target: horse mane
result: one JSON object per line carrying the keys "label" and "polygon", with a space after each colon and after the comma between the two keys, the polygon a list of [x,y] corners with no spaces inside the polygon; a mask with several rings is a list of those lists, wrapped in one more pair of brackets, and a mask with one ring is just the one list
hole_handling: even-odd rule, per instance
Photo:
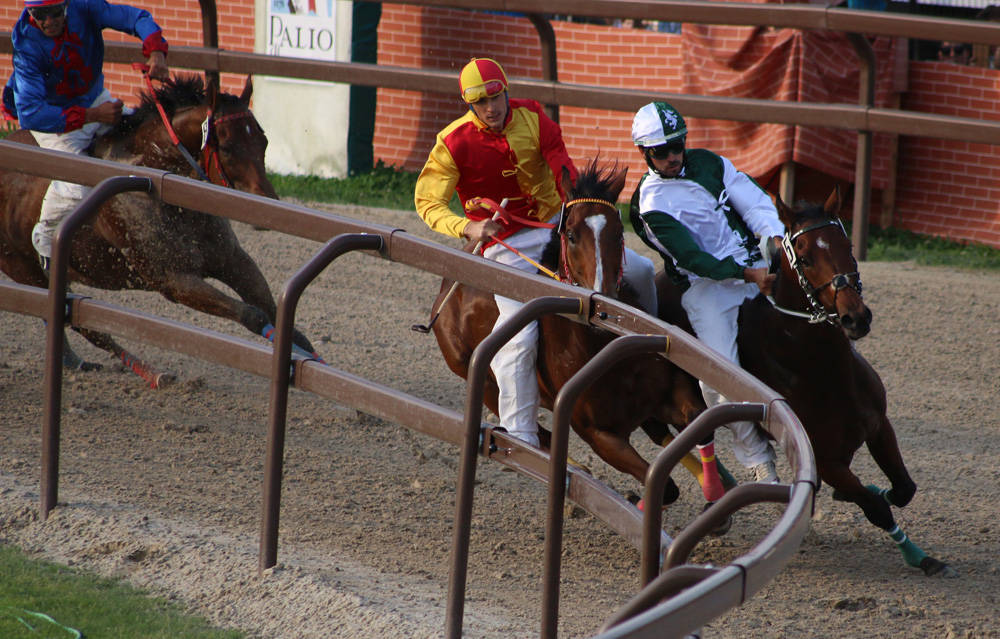
{"label": "horse mane", "polygon": [[[566,193],[567,200],[582,198],[595,198],[614,203],[618,196],[613,192],[612,187],[618,172],[618,163],[616,159],[611,165],[600,167],[599,158],[595,156],[578,175],[576,182],[570,193]],[[559,265],[560,245],[559,228],[553,228],[551,237],[542,254],[541,263],[548,268],[555,270]]]}
{"label": "horse mane", "polygon": [[[147,89],[139,93],[140,103],[134,112],[123,117],[113,134],[117,136],[126,136],[132,133],[150,117],[158,117],[157,100],[166,112],[168,118],[172,117],[181,108],[203,105],[207,102],[206,87],[201,76],[194,74],[178,74],[161,83],[151,94]],[[239,97],[220,91],[218,95],[219,104],[238,104]]]}

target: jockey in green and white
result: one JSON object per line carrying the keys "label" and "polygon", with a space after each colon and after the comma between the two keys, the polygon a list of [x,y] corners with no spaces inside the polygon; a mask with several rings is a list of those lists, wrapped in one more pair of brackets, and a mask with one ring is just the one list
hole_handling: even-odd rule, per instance
{"label": "jockey in green and white", "polygon": [[[649,168],[632,195],[630,213],[633,227],[642,240],[663,257],[665,269],[682,292],[681,302],[699,339],[738,365],[737,338],[739,305],[761,292],[768,294],[775,276],[768,273],[759,248],[757,235],[764,241],[784,235],[784,227],[768,194],[747,175],[737,170],[730,160],[704,149],[686,149],[687,128],[682,116],[666,102],[653,102],[642,107],[634,117],[631,136]],[[756,481],[777,482],[774,449],[752,422],[740,422],[727,425],[734,434],[734,453],[738,461],[751,470]],[[726,401],[718,392],[702,383],[703,395],[710,406]]]}

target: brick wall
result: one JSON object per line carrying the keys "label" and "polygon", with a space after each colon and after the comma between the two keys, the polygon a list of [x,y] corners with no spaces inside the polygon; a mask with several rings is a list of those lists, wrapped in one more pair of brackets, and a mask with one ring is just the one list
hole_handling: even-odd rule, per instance
{"label": "brick wall", "polygon": [[[896,207],[892,224],[918,232],[1000,245],[1000,147],[909,137],[900,139]],[[380,64],[455,71],[472,55],[491,55],[501,60],[512,77],[542,78],[538,35],[527,19],[457,10],[385,4],[379,29],[379,58]],[[681,35],[640,30],[555,22],[560,81],[606,86],[677,92],[704,68],[684,63]],[[465,109],[458,96],[379,89],[375,137],[375,158],[412,171],[421,168],[437,131]],[[909,67],[909,90],[902,98],[903,109],[1000,120],[1000,71],[916,61]],[[644,166],[629,140],[631,113],[562,107],[560,120],[571,157],[579,161],[599,156],[629,164],[628,194]],[[712,148],[755,170],[762,183],[777,189],[766,157],[755,156],[745,142],[748,137],[781,140],[777,132],[791,127],[691,120],[690,144]],[[199,46],[202,42],[200,9],[196,1],[148,0],[142,3],[160,21],[171,44]],[[800,150],[794,155],[812,181],[822,181],[822,167],[839,179],[850,179],[853,169],[822,158],[828,147],[824,137],[836,132],[838,144],[853,149],[853,132],[826,129],[799,136]],[[253,0],[224,0],[219,7],[219,45],[228,50],[253,51]],[[131,104],[141,84],[137,75],[121,65],[106,65],[109,90]],[[886,136],[876,136],[874,186],[883,187],[887,176]],[[713,34],[723,48],[747,41],[748,28],[722,26]],[[803,46],[801,33],[769,29],[767,41],[790,47]],[[0,20],[8,30],[20,13],[20,2],[10,2],[0,9]],[[238,93],[244,78],[223,74],[224,88]],[[840,101],[854,104],[856,92],[849,80],[844,78],[846,95]],[[880,191],[872,197],[872,220],[879,220]],[[0,75],[6,78],[10,71],[10,58],[0,59]],[[835,69],[839,63],[831,60],[824,68]],[[719,135],[720,130],[735,131],[732,135]]]}
{"label": "brick wall", "polygon": [[[900,140],[898,210],[894,223],[915,232],[969,240],[1000,247],[1000,146],[912,137],[907,137]],[[902,108],[941,114],[1000,120],[1000,71],[977,67],[962,67],[936,62],[913,62],[910,73],[911,90],[903,97]]]}
{"label": "brick wall", "polygon": [[[1000,147],[909,137],[899,140],[896,205],[891,224],[918,232],[1000,246]],[[511,77],[542,78],[538,35],[527,19],[457,10],[385,4],[379,30],[379,62],[386,65],[451,70],[456,73],[470,56],[487,55],[500,59]],[[685,85],[714,72],[715,65],[685,65],[682,35],[560,22],[555,23],[560,81],[682,93]],[[796,192],[819,196],[835,181],[852,181],[856,133],[841,129],[815,129],[689,119],[689,144],[708,147],[728,156],[775,192],[777,186],[775,157],[794,148],[793,160],[803,168]],[[437,131],[465,110],[457,95],[426,94],[380,89],[375,132],[375,157],[412,171],[421,168]],[[1000,71],[919,61],[909,66],[909,89],[902,97],[901,109],[1000,120]],[[628,195],[645,166],[629,141],[631,113],[562,107],[559,117],[569,152],[578,161],[599,155],[629,164]],[[844,60],[809,60],[816,63],[797,68],[799,89],[808,95],[819,73],[827,86],[839,86],[845,95],[823,101],[856,103],[856,76],[829,77],[845,67]],[[875,135],[871,220],[880,220],[882,191],[889,179],[890,137]],[[841,35],[768,29],[752,46],[768,43],[791,50],[806,48],[810,57],[821,49],[809,46],[811,39]],[[886,104],[899,73],[884,61],[893,58],[897,44],[882,38],[874,43],[880,62],[876,104]],[[731,48],[734,56],[753,56],[754,51],[739,47],[754,30],[742,27],[715,27],[712,34],[721,49]],[[788,80],[771,64],[744,94],[757,98],[763,88]],[[760,154],[757,148],[770,145],[768,153]],[[739,95],[739,84],[726,94]],[[746,140],[764,141],[751,148]]]}

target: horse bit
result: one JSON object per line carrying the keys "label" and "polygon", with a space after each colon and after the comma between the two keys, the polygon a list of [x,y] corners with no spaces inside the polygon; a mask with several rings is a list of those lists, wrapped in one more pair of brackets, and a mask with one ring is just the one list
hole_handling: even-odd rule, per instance
{"label": "horse bit", "polygon": [[807,318],[812,324],[826,322],[836,326],[840,325],[839,316],[835,313],[828,313],[816,296],[821,291],[827,287],[832,286],[834,290],[834,299],[839,291],[845,288],[853,288],[860,296],[862,292],[862,285],[859,272],[855,271],[846,274],[838,273],[829,281],[818,287],[813,287],[805,276],[804,269],[794,249],[794,242],[800,235],[828,226],[837,226],[847,236],[846,230],[839,218],[815,224],[802,229],[793,234],[786,230],[781,242],[782,247],[791,267],[795,270],[800,285],[812,309],[812,313],[804,313],[784,308],[778,305],[772,297],[768,297],[775,309],[783,313],[798,317]]}

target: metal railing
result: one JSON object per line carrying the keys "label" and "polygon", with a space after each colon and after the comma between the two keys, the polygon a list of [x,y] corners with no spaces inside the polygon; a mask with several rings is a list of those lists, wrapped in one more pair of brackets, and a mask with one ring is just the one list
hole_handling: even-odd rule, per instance
{"label": "metal railing", "polygon": [[[91,186],[103,182],[109,187],[96,189],[84,208],[93,210],[101,191],[138,187],[165,203],[206,212],[329,244],[291,280],[279,299],[279,341],[273,350],[238,338],[120,308],[93,299],[62,297],[56,286],[48,291],[0,281],[0,309],[40,316],[51,322],[60,316],[73,325],[139,341],[243,370],[272,380],[266,474],[261,484],[268,486],[262,515],[260,568],[274,564],[277,550],[277,514],[280,491],[280,447],[283,443],[283,398],[288,384],[451,443],[466,452],[456,491],[470,497],[476,457],[485,456],[543,482],[557,478],[547,514],[551,540],[561,536],[562,499],[570,498],[644,551],[644,561],[658,565],[672,541],[659,527],[650,534],[650,523],[624,498],[584,473],[566,469],[563,457],[569,406],[602,366],[599,360],[567,385],[556,399],[560,423],[553,457],[481,422],[470,409],[466,416],[312,360],[290,356],[290,344],[280,334],[294,320],[294,306],[311,277],[347,247],[443,276],[458,274],[461,282],[525,301],[539,300],[544,310],[644,341],[654,340],[661,354],[738,401],[751,402],[766,429],[782,444],[794,473],[793,485],[784,487],[789,500],[783,517],[759,545],[727,567],[702,571],[703,580],[689,578],[681,599],[673,579],[667,588],[654,579],[641,599],[613,619],[629,619],[606,631],[617,637],[632,623],[653,624],[660,636],[682,636],[751,596],[783,567],[797,549],[807,529],[818,477],[803,428],[779,396],[688,334],[610,298],[478,258],[384,225],[371,224],[235,191],[151,169],[118,164],[0,141],[0,169],[67,179]],[[461,636],[467,535],[455,534],[447,624],[449,637]],[[57,502],[60,405],[55,400],[47,408],[47,454],[43,514]],[[547,548],[542,636],[555,637],[558,618],[558,553]],[[724,419],[724,408],[706,411],[702,426],[676,440],[661,453],[668,469],[691,447],[690,437]],[[75,223],[57,231],[55,251],[64,253]],[[466,406],[482,409],[482,387],[471,383]],[[697,520],[682,533],[686,539],[703,537],[707,529]],[[60,283],[65,260],[55,257],[53,283]],[[61,375],[46,375],[47,384],[61,383]],[[59,364],[54,351],[47,350],[50,366]],[[727,507],[723,499],[707,513]],[[48,339],[62,341],[52,328]],[[733,573],[741,575],[738,583],[727,579]],[[724,576],[723,588],[713,584]],[[54,388],[46,396],[59,397]]]}

